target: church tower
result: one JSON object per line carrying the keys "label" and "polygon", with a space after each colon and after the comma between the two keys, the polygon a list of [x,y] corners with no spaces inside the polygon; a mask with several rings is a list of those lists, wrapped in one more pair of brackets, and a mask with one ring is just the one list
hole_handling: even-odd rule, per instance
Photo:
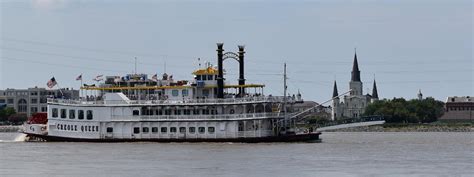
{"label": "church tower", "polygon": [[357,96],[359,96],[363,94],[362,91],[363,86],[360,77],[360,71],[358,66],[357,55],[355,51],[353,66],[351,77],[350,86],[349,88],[351,89],[350,95],[353,96],[359,95]]}
{"label": "church tower", "polygon": [[370,101],[374,102],[378,100],[379,100],[377,88],[375,78],[374,80],[372,92],[372,96],[371,94],[372,98],[372,100]]}
{"label": "church tower", "polygon": [[338,96],[339,95],[338,93],[336,81],[334,81],[333,95],[332,98],[333,98],[332,109],[331,119],[334,120],[336,120],[338,112],[339,112],[340,108],[339,109],[340,104],[340,100]]}

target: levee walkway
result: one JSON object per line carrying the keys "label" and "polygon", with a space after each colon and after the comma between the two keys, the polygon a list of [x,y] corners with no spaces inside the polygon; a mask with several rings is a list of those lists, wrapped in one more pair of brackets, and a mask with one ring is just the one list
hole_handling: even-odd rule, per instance
{"label": "levee walkway", "polygon": [[329,126],[325,127],[317,128],[317,131],[325,131],[339,129],[355,127],[367,126],[376,125],[384,124],[385,122],[385,120],[381,120],[379,121],[374,121],[362,122],[350,123],[337,125]]}

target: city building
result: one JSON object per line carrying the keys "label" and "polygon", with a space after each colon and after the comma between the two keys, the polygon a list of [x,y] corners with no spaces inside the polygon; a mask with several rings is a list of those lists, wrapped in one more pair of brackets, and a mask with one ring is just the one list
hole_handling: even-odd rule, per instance
{"label": "city building", "polygon": [[353,67],[351,77],[351,81],[349,82],[349,86],[350,90],[349,95],[345,95],[341,101],[339,95],[336,81],[334,82],[333,95],[332,112],[331,119],[333,120],[345,118],[357,118],[361,116],[364,112],[368,104],[374,101],[378,100],[378,93],[376,84],[375,79],[373,84],[372,95],[368,94],[364,95],[363,92],[363,84],[361,80],[359,67],[358,64],[357,55],[356,52],[354,56]]}
{"label": "city building", "polygon": [[444,121],[442,120],[447,121],[460,120],[464,121],[468,120],[471,121],[473,120],[474,104],[474,100],[471,96],[455,97],[457,96],[453,97],[448,97],[445,104],[445,111],[444,115],[438,120]]}
{"label": "city building", "polygon": [[52,90],[43,88],[33,87],[35,88],[21,89],[16,89],[8,88],[5,90],[0,90],[0,104],[6,104],[6,107],[10,107],[14,108],[17,113],[24,113],[30,116],[34,113],[39,112],[47,112],[47,99],[50,98],[79,99],[79,90],[77,90],[66,88],[62,88],[61,90],[57,89]]}

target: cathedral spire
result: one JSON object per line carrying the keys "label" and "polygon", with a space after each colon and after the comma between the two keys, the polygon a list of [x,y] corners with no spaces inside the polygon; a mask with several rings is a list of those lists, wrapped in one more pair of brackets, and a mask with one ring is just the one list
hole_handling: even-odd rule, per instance
{"label": "cathedral spire", "polygon": [[375,78],[374,80],[372,94],[372,98],[378,99],[379,97],[378,98],[378,93]]}
{"label": "cathedral spire", "polygon": [[339,94],[338,93],[336,81],[334,81],[333,97],[334,98],[338,96]]}
{"label": "cathedral spire", "polygon": [[358,65],[357,57],[357,53],[355,52],[353,64],[352,74],[351,77],[351,81],[356,81],[360,82],[361,81],[360,78],[360,71]]}

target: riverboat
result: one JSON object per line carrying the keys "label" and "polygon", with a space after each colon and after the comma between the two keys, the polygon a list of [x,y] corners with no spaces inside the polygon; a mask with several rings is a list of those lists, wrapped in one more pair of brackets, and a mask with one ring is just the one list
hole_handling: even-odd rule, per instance
{"label": "riverboat", "polygon": [[[238,53],[224,52],[222,43],[217,43],[217,67],[207,64],[193,72],[194,80],[174,80],[172,76],[165,73],[159,78],[155,74],[150,80],[146,74],[130,74],[123,77],[117,76],[108,76],[103,83],[95,85],[85,85],[80,88],[87,93],[78,100],[72,100],[57,98],[48,99],[48,113],[40,116],[46,117],[46,121],[36,118],[24,125],[24,132],[30,140],[49,141],[122,142],[137,141],[170,142],[246,142],[250,143],[263,142],[286,142],[305,141],[318,142],[320,133],[296,128],[296,118],[304,116],[308,111],[302,111],[298,112],[291,109],[293,105],[302,103],[301,94],[288,96],[286,92],[286,81],[284,87],[286,96],[280,96],[264,95],[264,84],[246,84],[244,76],[244,46],[238,46]],[[238,84],[233,85],[225,83],[223,64],[224,59],[235,59],[240,63]],[[286,80],[286,65],[284,79]]]}

